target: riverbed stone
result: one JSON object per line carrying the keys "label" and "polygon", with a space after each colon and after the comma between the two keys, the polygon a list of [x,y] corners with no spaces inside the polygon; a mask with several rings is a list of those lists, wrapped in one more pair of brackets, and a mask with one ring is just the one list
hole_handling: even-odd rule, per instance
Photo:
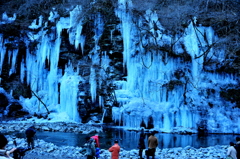
{"label": "riverbed stone", "polygon": [[8,121],[10,122],[2,122],[0,125],[0,131],[3,132],[17,132],[15,131],[21,132],[25,132],[25,130],[29,127],[33,125],[35,126],[36,130],[41,131],[47,131],[56,132],[54,131],[63,132],[77,132],[85,134],[88,134],[93,132],[98,133],[98,132],[102,132],[102,126],[100,125],[87,124],[75,123],[65,123],[61,122],[47,123],[40,123],[24,122],[26,123],[19,122],[13,121],[15,122]]}

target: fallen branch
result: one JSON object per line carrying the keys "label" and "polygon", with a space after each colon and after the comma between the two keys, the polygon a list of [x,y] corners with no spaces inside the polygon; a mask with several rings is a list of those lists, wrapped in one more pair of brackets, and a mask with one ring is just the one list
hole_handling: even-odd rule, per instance
{"label": "fallen branch", "polygon": [[44,105],[46,109],[48,114],[50,114],[50,113],[45,103],[37,96],[35,92],[31,90],[31,91],[35,97],[37,97],[40,102]]}

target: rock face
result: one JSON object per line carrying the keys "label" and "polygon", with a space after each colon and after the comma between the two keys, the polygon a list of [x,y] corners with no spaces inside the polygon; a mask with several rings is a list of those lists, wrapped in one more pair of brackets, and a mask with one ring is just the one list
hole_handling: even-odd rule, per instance
{"label": "rock face", "polygon": [[2,93],[0,93],[0,100],[1,98],[0,102],[1,108],[1,113],[3,113],[3,111],[8,105],[8,100],[6,96]]}
{"label": "rock face", "polygon": [[0,93],[0,117],[1,119],[10,118],[14,117],[15,118],[21,117],[26,115],[29,114],[26,110],[22,109],[23,108],[21,104],[16,100],[12,99],[8,97],[3,93]]}

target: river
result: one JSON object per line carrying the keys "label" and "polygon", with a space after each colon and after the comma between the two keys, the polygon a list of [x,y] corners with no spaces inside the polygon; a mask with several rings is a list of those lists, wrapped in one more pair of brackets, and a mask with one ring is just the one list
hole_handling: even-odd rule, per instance
{"label": "river", "polygon": [[[159,143],[158,147],[161,149],[163,148],[184,147],[189,146],[197,148],[203,147],[207,147],[217,145],[229,145],[230,141],[234,142],[237,135],[227,134],[209,134],[206,136],[200,136],[196,134],[187,135],[175,134],[159,133],[154,134],[158,139]],[[110,128],[106,128],[101,132],[97,134],[100,136],[100,147],[103,149],[108,149],[112,145],[114,140],[119,140],[119,145],[123,148],[127,150],[133,149],[137,149],[137,146],[139,138],[140,132],[124,130],[125,129]],[[83,146],[86,137],[96,135],[94,134],[71,133],[67,132],[55,132],[41,131],[37,131],[36,136],[37,139],[41,139],[47,142],[50,142],[58,146]],[[19,138],[25,138],[25,133],[13,133]],[[147,134],[145,140],[147,146]],[[36,141],[36,146],[38,145]]]}

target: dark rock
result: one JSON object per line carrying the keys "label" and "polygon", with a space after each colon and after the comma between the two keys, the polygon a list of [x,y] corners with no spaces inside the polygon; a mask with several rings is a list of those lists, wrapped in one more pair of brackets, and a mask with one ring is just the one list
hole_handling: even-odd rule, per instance
{"label": "dark rock", "polygon": [[1,111],[2,113],[1,108],[4,108],[5,109],[8,105],[9,104],[8,99],[3,93],[0,93],[0,113]]}
{"label": "dark rock", "polygon": [[17,117],[19,115],[24,115],[28,113],[25,111],[20,110],[23,108],[22,105],[21,106],[18,102],[14,102],[10,104],[7,109],[8,109],[8,116],[11,117]]}

